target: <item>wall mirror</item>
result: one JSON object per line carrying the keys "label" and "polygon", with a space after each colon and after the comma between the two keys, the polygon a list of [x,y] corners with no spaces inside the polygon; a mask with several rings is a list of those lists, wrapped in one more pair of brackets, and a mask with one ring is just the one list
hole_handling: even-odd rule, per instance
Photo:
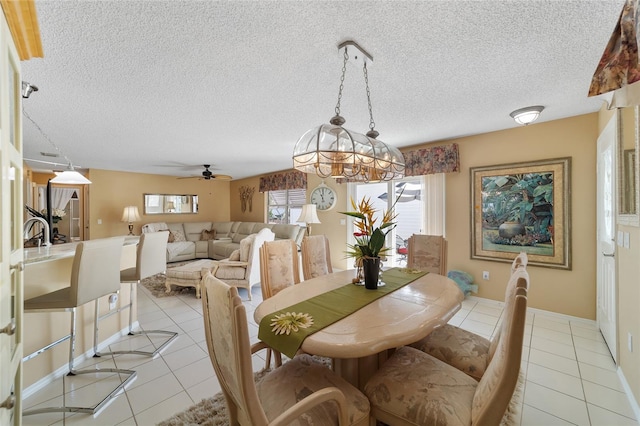
{"label": "wall mirror", "polygon": [[194,214],[198,212],[198,195],[192,195],[158,194],[144,194],[144,214]]}
{"label": "wall mirror", "polygon": [[619,140],[618,171],[619,192],[618,213],[618,223],[625,225],[640,226],[640,206],[638,193],[640,188],[639,173],[639,166],[640,136],[639,132],[640,118],[640,107],[636,106],[621,108],[618,115],[619,125]]}

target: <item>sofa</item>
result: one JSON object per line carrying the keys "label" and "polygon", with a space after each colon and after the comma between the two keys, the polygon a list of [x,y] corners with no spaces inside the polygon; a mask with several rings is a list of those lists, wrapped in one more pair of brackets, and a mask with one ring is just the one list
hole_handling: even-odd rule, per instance
{"label": "sofa", "polygon": [[228,221],[224,222],[156,222],[143,225],[142,232],[156,232],[164,230],[170,230],[169,241],[167,245],[167,263],[197,259],[209,259],[219,260],[228,258],[233,251],[240,248],[240,241],[250,235],[258,233],[261,229],[268,228],[275,234],[275,240],[282,239],[292,239],[299,246],[305,234],[305,228],[298,225],[288,224],[271,224],[256,222]]}

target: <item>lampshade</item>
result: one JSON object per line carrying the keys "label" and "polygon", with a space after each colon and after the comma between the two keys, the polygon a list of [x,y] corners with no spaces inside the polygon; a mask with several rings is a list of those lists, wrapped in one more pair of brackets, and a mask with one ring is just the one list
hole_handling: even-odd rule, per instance
{"label": "lampshade", "polygon": [[509,114],[518,124],[527,125],[535,121],[539,117],[540,113],[544,110],[544,106],[529,106],[531,107],[522,108],[514,111]]}
{"label": "lampshade", "polygon": [[316,204],[306,204],[302,206],[302,210],[297,222],[301,223],[312,224],[321,223],[317,215]]}
{"label": "lampshade", "polygon": [[123,213],[121,221],[130,223],[137,222],[141,220],[138,210],[137,206],[126,206],[128,207],[124,207]]}
{"label": "lampshade", "polygon": [[175,209],[175,205],[174,201],[168,201],[167,204],[167,209],[170,211]]}
{"label": "lampshade", "polygon": [[56,172],[56,177],[50,180],[52,183],[61,184],[91,184],[92,182],[78,172],[74,170],[66,170],[62,172]]}

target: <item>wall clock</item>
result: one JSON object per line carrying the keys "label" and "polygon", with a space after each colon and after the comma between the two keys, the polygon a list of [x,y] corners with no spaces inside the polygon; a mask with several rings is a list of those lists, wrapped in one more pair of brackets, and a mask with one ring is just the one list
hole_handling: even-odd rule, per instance
{"label": "wall clock", "polygon": [[332,209],[335,205],[337,201],[337,195],[335,190],[324,184],[324,182],[317,187],[312,190],[310,197],[310,202],[316,205],[316,208],[321,211],[326,211]]}

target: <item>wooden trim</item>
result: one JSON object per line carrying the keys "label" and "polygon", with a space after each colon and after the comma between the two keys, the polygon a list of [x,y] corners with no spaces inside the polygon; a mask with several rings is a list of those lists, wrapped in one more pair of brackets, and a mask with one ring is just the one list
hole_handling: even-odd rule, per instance
{"label": "wooden trim", "polygon": [[0,0],[0,4],[2,8],[18,52],[20,60],[27,60],[36,57],[43,57],[43,52],[40,33],[34,0]]}

